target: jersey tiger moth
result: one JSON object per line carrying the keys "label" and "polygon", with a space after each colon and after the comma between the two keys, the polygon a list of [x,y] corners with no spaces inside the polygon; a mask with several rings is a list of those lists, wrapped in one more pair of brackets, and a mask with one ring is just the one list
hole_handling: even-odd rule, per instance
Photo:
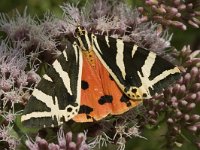
{"label": "jersey tiger moth", "polygon": [[49,126],[57,126],[68,120],[72,119],[78,122],[86,122],[97,121],[105,117],[110,114],[116,115],[121,114],[138,105],[141,100],[150,98],[157,92],[167,87],[180,77],[180,71],[177,66],[176,66],[150,51],[137,46],[138,45],[132,43],[106,36],[89,33],[79,26],[76,30],[77,39],[71,43],[69,42],[66,49],[62,53],[55,61],[34,90],[21,118],[22,122],[31,126],[40,126],[44,127]]}

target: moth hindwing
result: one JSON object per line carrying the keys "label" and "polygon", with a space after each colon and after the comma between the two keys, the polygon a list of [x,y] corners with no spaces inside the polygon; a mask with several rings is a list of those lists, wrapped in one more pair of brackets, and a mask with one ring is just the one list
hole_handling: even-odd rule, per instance
{"label": "moth hindwing", "polygon": [[41,127],[50,126],[56,126],[61,124],[65,121],[67,121],[74,117],[78,113],[80,105],[81,78],[82,70],[82,55],[76,42],[72,44],[68,42],[67,47],[63,52],[54,62],[47,72],[48,73],[44,74],[41,80],[37,86],[33,91],[31,98],[30,98],[22,116],[21,119],[24,124],[34,126],[43,126]]}
{"label": "moth hindwing", "polygon": [[180,77],[180,71],[177,66],[175,66],[171,63],[157,55],[155,53],[137,46],[137,45],[132,43],[123,41],[123,40],[101,35],[95,35],[91,33],[87,33],[85,30],[80,27],[78,27],[76,31],[78,36],[77,42],[82,49],[85,50],[89,49],[94,51],[98,58],[102,63],[107,70],[121,89],[129,98],[134,99],[144,99],[151,98],[155,93],[160,91],[165,88],[171,84]]}

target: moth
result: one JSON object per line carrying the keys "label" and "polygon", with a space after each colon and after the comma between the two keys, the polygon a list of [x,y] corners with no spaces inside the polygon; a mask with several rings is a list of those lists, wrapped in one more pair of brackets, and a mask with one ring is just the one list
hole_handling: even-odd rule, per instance
{"label": "moth", "polygon": [[46,127],[51,126],[51,127],[61,125],[62,123],[72,119],[77,122],[88,122],[97,121],[102,119],[109,115],[119,115],[140,104],[143,99],[149,99],[156,93],[174,83],[180,76],[180,71],[177,66],[176,66],[159,56],[155,53],[146,49],[139,47],[135,43],[126,42],[121,39],[116,39],[108,36],[100,35],[96,35],[92,33],[88,33],[84,28],[78,27],[75,32],[77,37],[73,42],[68,42],[66,48],[58,58],[54,62],[33,91],[30,99],[20,120],[26,125]]}

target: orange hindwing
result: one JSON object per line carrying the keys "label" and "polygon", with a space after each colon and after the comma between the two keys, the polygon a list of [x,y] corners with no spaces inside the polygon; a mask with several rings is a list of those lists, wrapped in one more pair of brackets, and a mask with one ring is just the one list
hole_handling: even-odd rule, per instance
{"label": "orange hindwing", "polygon": [[79,113],[79,114],[74,117],[73,120],[77,122],[89,122],[96,121],[100,120],[110,114],[114,115],[118,115],[123,113],[136,106],[141,103],[141,101],[135,100],[130,100],[119,88],[108,72],[97,57],[93,51],[86,51],[88,52],[83,52],[83,57],[82,78],[81,101]]}

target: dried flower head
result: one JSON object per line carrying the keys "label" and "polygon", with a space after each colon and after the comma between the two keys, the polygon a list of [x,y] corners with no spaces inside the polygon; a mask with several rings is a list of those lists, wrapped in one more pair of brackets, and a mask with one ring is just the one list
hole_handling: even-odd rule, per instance
{"label": "dried flower head", "polygon": [[84,133],[80,133],[77,135],[77,139],[76,142],[73,142],[72,139],[72,132],[69,132],[65,134],[63,128],[61,127],[58,132],[57,135],[58,140],[58,144],[50,143],[49,143],[44,139],[43,139],[38,136],[36,138],[35,143],[34,141],[30,139],[26,140],[26,145],[29,149],[30,150],[45,150],[43,149],[52,150],[61,150],[59,149],[66,150],[89,150],[89,145],[87,145],[86,140],[86,134]]}
{"label": "dried flower head", "polygon": [[140,15],[138,10],[133,10],[132,8],[121,2],[108,1],[108,0],[104,1],[100,0],[93,3],[92,2],[82,8],[78,8],[77,5],[73,5],[68,3],[66,3],[61,7],[64,11],[66,15],[65,16],[68,28],[67,27],[66,33],[69,35],[74,32],[77,26],[82,26],[86,28],[88,32],[92,32],[96,34],[106,34],[112,37],[117,38],[121,38],[126,41],[130,41],[135,42],[138,46],[150,49],[158,53],[163,53],[164,49],[170,46],[171,35],[168,35],[167,31],[163,31],[159,25],[148,22],[143,22],[144,18]]}
{"label": "dried flower head", "polygon": [[12,127],[9,123],[9,125],[5,127],[5,126],[0,125],[0,142],[5,142],[7,143],[7,147],[5,148],[12,150],[16,150],[16,149],[19,144],[19,142],[17,138],[13,136],[12,135],[12,131],[11,133],[12,129]]}

